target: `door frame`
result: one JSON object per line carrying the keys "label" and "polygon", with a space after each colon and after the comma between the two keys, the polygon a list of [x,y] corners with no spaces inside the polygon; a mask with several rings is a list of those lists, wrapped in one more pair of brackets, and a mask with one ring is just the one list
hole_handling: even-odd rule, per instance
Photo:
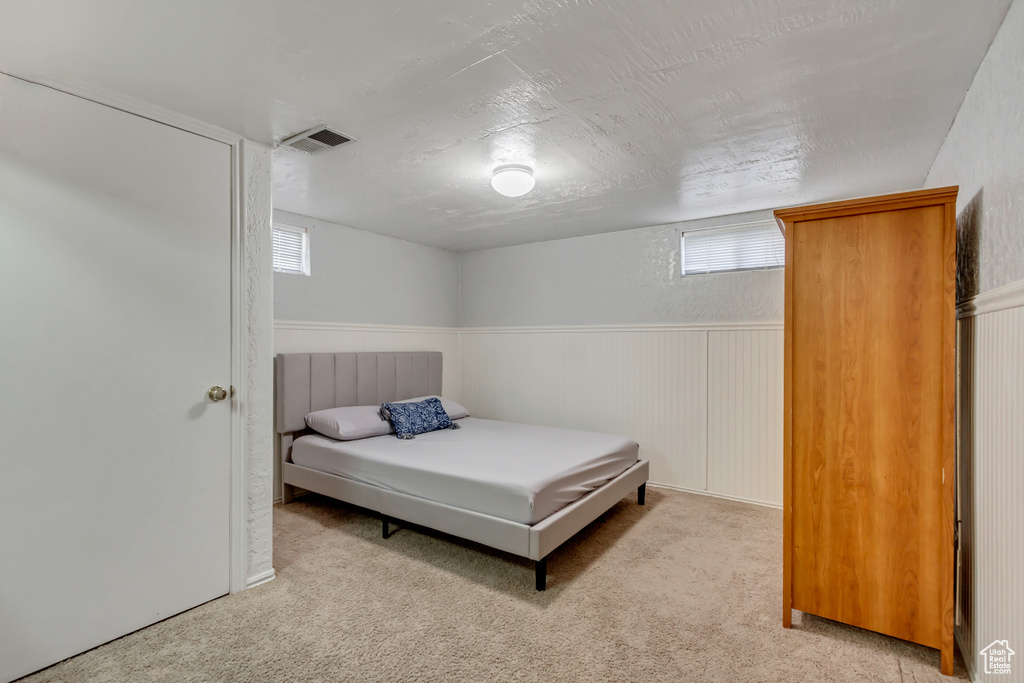
{"label": "door frame", "polygon": [[[236,593],[274,579],[275,574],[271,562],[272,484],[262,484],[267,467],[272,471],[272,454],[270,446],[272,399],[270,382],[272,350],[272,276],[270,251],[271,199],[269,156],[266,146],[246,140],[243,136],[141,100],[82,84],[69,84],[42,77],[0,71],[5,75],[229,145],[231,158],[230,307],[231,311],[230,382],[235,391],[231,407],[230,493],[229,502],[229,593]],[[264,561],[253,566],[249,554],[258,545]],[[252,529],[247,521],[252,516],[256,520]],[[258,498],[262,490],[265,501]]]}

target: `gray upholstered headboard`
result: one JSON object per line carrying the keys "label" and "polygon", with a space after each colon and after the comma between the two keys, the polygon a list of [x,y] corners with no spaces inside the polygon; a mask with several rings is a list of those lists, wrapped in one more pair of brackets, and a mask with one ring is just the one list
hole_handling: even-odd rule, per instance
{"label": "gray upholstered headboard", "polygon": [[337,407],[361,405],[377,405],[386,402],[442,393],[442,352],[368,352],[364,353],[277,354],[275,365],[276,433],[283,434],[305,430],[305,415],[313,411]]}

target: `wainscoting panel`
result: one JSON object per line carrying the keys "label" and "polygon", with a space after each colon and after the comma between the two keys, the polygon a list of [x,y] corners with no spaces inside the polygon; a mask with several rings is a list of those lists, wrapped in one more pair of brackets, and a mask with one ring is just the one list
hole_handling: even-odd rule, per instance
{"label": "wainscoting panel", "polygon": [[[958,466],[959,482],[960,545],[958,575],[958,620],[957,635],[963,656],[976,680],[984,678],[985,659],[979,652],[995,640],[1006,640],[1017,653],[1024,652],[1024,584],[1021,577],[1024,564],[1024,382],[1024,307],[1018,306],[989,312],[970,313],[958,320],[960,400],[958,404],[959,440]],[[1012,674],[1005,680],[1024,680],[1024,654],[1012,656]],[[984,295],[977,300],[984,304]]]}
{"label": "wainscoting panel", "polygon": [[778,505],[782,504],[783,457],[783,357],[784,335],[781,330],[709,331],[708,393],[708,490],[732,497]]}
{"label": "wainscoting panel", "polygon": [[702,331],[667,331],[565,333],[564,388],[567,427],[624,434],[641,444],[641,457],[650,460],[652,481],[703,491],[706,483],[706,426],[707,337]]}
{"label": "wainscoting panel", "polygon": [[781,504],[782,427],[782,333],[780,325],[736,325],[709,327],[684,325],[542,328],[466,328],[461,331],[462,397],[476,416],[624,434],[641,444],[641,456],[650,460],[652,483],[775,505]]}

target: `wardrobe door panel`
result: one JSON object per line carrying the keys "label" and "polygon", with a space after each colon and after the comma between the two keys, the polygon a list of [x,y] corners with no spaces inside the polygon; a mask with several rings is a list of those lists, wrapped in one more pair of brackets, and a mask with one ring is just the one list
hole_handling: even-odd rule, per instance
{"label": "wardrobe door panel", "polygon": [[941,538],[943,413],[942,408],[943,352],[943,207],[939,205],[796,222],[786,238],[794,240],[792,311],[792,606],[797,609],[934,647],[940,645],[942,560]]}

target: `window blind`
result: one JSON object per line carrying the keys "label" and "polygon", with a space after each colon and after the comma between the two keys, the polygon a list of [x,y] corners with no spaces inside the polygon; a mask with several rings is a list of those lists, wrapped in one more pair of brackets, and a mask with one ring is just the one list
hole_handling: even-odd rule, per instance
{"label": "window blind", "polygon": [[300,274],[309,274],[308,242],[306,229],[301,228],[274,225],[273,230],[273,269],[278,272]]}
{"label": "window blind", "polygon": [[779,268],[784,267],[785,253],[784,239],[774,220],[716,229],[685,232],[682,236],[682,275],[718,272]]}

